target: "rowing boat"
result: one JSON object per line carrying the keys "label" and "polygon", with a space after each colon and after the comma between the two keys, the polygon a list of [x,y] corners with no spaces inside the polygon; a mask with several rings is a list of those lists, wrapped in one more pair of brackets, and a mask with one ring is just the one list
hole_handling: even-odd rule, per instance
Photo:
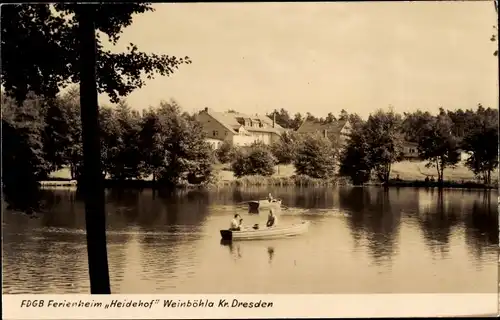
{"label": "rowing boat", "polygon": [[264,240],[299,235],[308,232],[309,222],[305,221],[304,222],[290,225],[286,226],[266,227],[261,229],[245,228],[239,231],[225,230],[220,230],[220,232],[222,239],[227,241],[246,240]]}
{"label": "rowing boat", "polygon": [[271,201],[267,200],[261,200],[249,201],[248,203],[250,211],[251,210],[255,210],[268,208],[279,207],[281,206],[282,201],[278,199],[275,199]]}

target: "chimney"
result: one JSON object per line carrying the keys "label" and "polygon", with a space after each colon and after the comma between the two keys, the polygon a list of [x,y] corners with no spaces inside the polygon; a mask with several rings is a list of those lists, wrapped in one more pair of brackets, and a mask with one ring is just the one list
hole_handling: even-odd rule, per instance
{"label": "chimney", "polygon": [[204,110],[206,112],[208,112],[208,107],[205,107]]}
{"label": "chimney", "polygon": [[276,117],[276,112],[273,112],[273,121],[272,126],[274,129],[275,125]]}

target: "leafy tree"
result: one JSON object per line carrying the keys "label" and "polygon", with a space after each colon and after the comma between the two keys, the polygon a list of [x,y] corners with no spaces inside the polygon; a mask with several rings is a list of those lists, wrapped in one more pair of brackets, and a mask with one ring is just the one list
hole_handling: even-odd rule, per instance
{"label": "leafy tree", "polygon": [[18,105],[15,101],[7,96],[2,95],[2,155],[3,171],[2,180],[4,186],[36,183],[37,179],[44,178],[50,171],[50,164],[45,159],[43,144],[43,133],[45,124],[42,112],[44,109],[42,100],[33,94],[29,94],[22,104]]}
{"label": "leafy tree", "polygon": [[191,121],[195,121],[196,119],[196,118],[195,114],[191,114],[185,111],[182,113],[182,117],[183,117],[187,120]]}
{"label": "leafy tree", "polygon": [[465,111],[459,109],[455,111],[447,111],[448,116],[452,122],[452,129],[453,135],[459,139],[463,138],[471,127],[471,120],[475,117],[475,112],[469,109]]}
{"label": "leafy tree", "polygon": [[405,140],[417,143],[419,139],[422,134],[422,130],[425,125],[431,120],[432,116],[429,112],[423,112],[420,110],[416,110],[415,112],[409,113],[404,113],[404,118],[402,124],[402,132],[403,130]]}
{"label": "leafy tree", "polygon": [[350,135],[346,146],[342,151],[340,157],[340,161],[339,174],[343,176],[349,176],[353,184],[357,185],[362,184],[368,181],[370,177],[372,166],[370,162],[368,141],[365,128],[363,122],[354,122],[353,128]]}
{"label": "leafy tree", "polygon": [[291,126],[290,128],[294,130],[297,130],[303,122],[304,120],[302,114],[298,113],[296,113],[291,121]]}
{"label": "leafy tree", "polygon": [[305,118],[305,120],[315,122],[320,122],[320,119],[315,116],[312,113],[308,112],[307,111]]}
{"label": "leafy tree", "polygon": [[432,118],[422,129],[418,144],[419,153],[421,158],[428,161],[427,167],[435,167],[438,175],[438,182],[442,183],[444,178],[444,169],[447,167],[452,167],[458,163],[460,159],[460,156],[458,140],[453,134],[453,124],[450,118],[447,114],[441,114]]}
{"label": "leafy tree", "polygon": [[180,108],[174,100],[169,103],[162,102],[157,112],[160,118],[163,138],[161,147],[154,150],[163,150],[163,154],[160,157],[162,161],[158,171],[158,180],[165,185],[169,187],[175,187],[184,180],[193,183],[201,183],[210,181],[213,161],[213,153],[211,147],[204,139],[205,137],[201,126],[198,122],[186,120],[181,114]]}
{"label": "leafy tree", "polygon": [[380,181],[385,183],[389,181],[392,164],[402,159],[403,149],[403,135],[401,129],[402,120],[400,115],[391,110],[388,111],[378,110],[368,118],[365,129],[366,131],[366,142],[368,146],[368,158],[370,164]]}
{"label": "leafy tree", "polygon": [[306,175],[315,178],[321,178],[325,179],[331,177],[335,174],[335,151],[331,141],[320,134],[311,134],[304,137],[297,151],[297,155],[294,164],[297,173],[301,175]]}
{"label": "leafy tree", "polygon": [[185,153],[187,161],[186,176],[185,176],[188,183],[193,184],[206,184],[212,181],[214,177],[212,170],[213,170],[214,156],[211,146],[205,141],[205,136],[202,125],[195,121],[187,121],[187,131],[184,137]]}
{"label": "leafy tree", "polygon": [[43,146],[45,154],[44,157],[50,165],[50,171],[55,171],[60,169],[67,164],[65,157],[65,150],[71,145],[70,134],[69,119],[65,118],[68,116],[59,101],[55,100],[47,107],[47,110],[45,116],[45,125],[43,139]]}
{"label": "leafy tree", "polygon": [[229,163],[233,161],[234,159],[235,154],[236,150],[232,145],[232,144],[225,140],[222,144],[215,152],[217,159],[222,163]]}
{"label": "leafy tree", "polygon": [[344,109],[342,109],[340,113],[339,119],[337,119],[342,121],[344,120],[347,120],[349,116],[349,113]]}
{"label": "leafy tree", "polygon": [[[29,91],[51,97],[55,97],[59,90],[71,83],[79,83],[78,48],[75,44],[79,24],[77,11],[80,5],[72,3],[56,3],[58,4],[7,5],[2,8],[2,15],[5,17],[2,22],[2,84],[7,92],[22,100]],[[114,102],[118,102],[120,96],[125,96],[146,83],[140,75],[144,73],[150,79],[157,73],[168,76],[183,63],[192,63],[188,57],[182,58],[165,55],[148,54],[140,51],[132,43],[127,49],[127,53],[116,53],[104,49],[100,35],[104,34],[112,44],[117,44],[123,29],[132,25],[132,15],[155,11],[149,3],[110,4],[92,5],[95,31],[100,31],[96,37],[97,77],[99,93],[107,93]]]}
{"label": "leafy tree", "polygon": [[277,160],[279,164],[289,164],[293,162],[297,155],[297,151],[299,143],[299,136],[291,132],[284,132],[280,137],[278,141],[277,141],[271,145],[271,150],[274,156]]}
{"label": "leafy tree", "polygon": [[365,123],[361,118],[359,115],[354,113],[355,114],[349,114],[348,120],[352,128],[352,130],[357,130],[357,129],[361,130]]}
{"label": "leafy tree", "polygon": [[65,118],[68,122],[68,144],[64,150],[64,163],[69,166],[72,179],[78,179],[81,173],[81,170],[83,163],[82,127],[80,113],[80,96],[78,87],[73,87],[58,99],[61,107],[65,115]]}
{"label": "leafy tree", "polygon": [[141,125],[139,135],[139,141],[140,149],[142,152],[140,169],[144,176],[148,176],[152,175],[153,181],[156,181],[164,161],[164,146],[166,137],[160,116],[155,109],[151,108],[144,112],[141,122]]}
{"label": "leafy tree", "polygon": [[290,116],[288,112],[288,111],[283,108],[282,107],[279,111],[275,109],[273,112],[267,114],[268,117],[272,119],[275,117],[275,120],[277,124],[284,128],[291,128],[293,124]]}
{"label": "leafy tree", "polygon": [[327,115],[327,116],[324,121],[326,122],[324,123],[332,123],[336,121],[336,117],[332,114],[334,113],[329,112]]}
{"label": "leafy tree", "polygon": [[468,151],[471,155],[466,161],[466,166],[475,174],[482,177],[486,184],[491,184],[491,172],[498,167],[498,110],[490,109],[485,109],[480,107],[472,119],[469,119],[469,128],[465,134],[461,145],[464,151]]}
{"label": "leafy tree", "polygon": [[269,148],[261,143],[255,143],[250,146],[249,150],[240,150],[236,153],[235,158],[231,166],[233,172],[236,177],[240,177],[248,175],[253,175],[270,176],[274,174],[274,167],[277,163],[276,159],[273,155]]}
{"label": "leafy tree", "polygon": [[101,174],[105,177],[112,171],[115,165],[115,161],[118,157],[121,147],[122,142],[120,138],[120,126],[114,110],[109,107],[101,107],[99,110],[100,138],[101,144],[101,152],[102,170]]}
{"label": "leafy tree", "polygon": [[169,76],[181,63],[190,63],[189,58],[180,59],[165,55],[147,54],[139,51],[135,45],[131,44],[127,53],[114,53],[103,48],[100,34],[106,35],[112,44],[116,44],[123,29],[132,23],[132,14],[154,11],[148,3],[108,4],[78,4],[59,3],[52,5],[46,4],[24,5],[7,5],[2,7],[1,44],[2,76],[1,82],[6,92],[20,102],[26,99],[28,92],[32,91],[36,94],[54,98],[61,88],[71,83],[80,83],[84,163],[83,170],[84,178],[88,257],[91,293],[110,293],[106,246],[104,190],[101,181],[98,109],[97,92],[107,93],[114,102],[143,85],[142,75],[152,78],[156,73]]}
{"label": "leafy tree", "polygon": [[124,180],[131,178],[140,178],[140,172],[139,167],[141,163],[141,153],[139,147],[140,116],[137,112],[132,110],[124,101],[120,101],[116,108],[112,111],[111,116],[115,118],[113,124],[115,125],[117,142],[116,146],[110,145],[107,147],[116,151],[110,161],[110,165],[108,171],[112,179]]}

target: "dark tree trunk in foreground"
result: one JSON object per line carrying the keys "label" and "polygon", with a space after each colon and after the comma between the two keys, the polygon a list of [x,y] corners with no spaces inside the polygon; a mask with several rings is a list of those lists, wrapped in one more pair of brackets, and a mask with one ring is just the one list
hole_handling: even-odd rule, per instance
{"label": "dark tree trunk in foreground", "polygon": [[98,114],[98,98],[96,82],[96,42],[94,24],[94,5],[79,5],[78,9],[80,56],[80,96],[82,131],[84,161],[83,162],[83,192],[85,204],[86,231],[87,239],[88,262],[91,290],[91,294],[111,294],[107,256],[106,239],[105,205],[103,181],[101,170],[100,148]]}

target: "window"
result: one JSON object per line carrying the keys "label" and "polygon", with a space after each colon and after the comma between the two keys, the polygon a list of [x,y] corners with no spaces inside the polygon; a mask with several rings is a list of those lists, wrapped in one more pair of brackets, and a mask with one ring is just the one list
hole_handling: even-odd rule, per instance
{"label": "window", "polygon": [[225,132],[225,136],[227,136],[228,132],[226,130]]}
{"label": "window", "polygon": [[214,130],[213,133],[213,135],[214,137],[218,135],[218,131]]}

